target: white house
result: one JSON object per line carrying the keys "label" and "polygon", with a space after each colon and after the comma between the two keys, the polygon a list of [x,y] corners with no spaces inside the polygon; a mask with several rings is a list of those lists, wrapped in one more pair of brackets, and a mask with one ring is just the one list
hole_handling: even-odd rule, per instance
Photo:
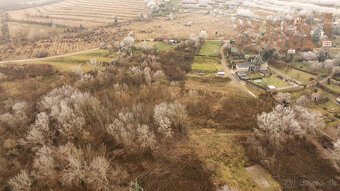
{"label": "white house", "polygon": [[325,47],[332,47],[333,46],[333,42],[330,40],[326,40],[322,41],[322,46]]}
{"label": "white house", "polygon": [[289,54],[295,54],[296,52],[296,50],[294,49],[290,49],[286,52]]}

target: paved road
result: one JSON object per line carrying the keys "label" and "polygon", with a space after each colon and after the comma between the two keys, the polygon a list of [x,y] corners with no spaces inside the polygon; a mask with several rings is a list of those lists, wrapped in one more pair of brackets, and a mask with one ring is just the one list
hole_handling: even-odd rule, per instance
{"label": "paved road", "polygon": [[25,62],[40,61],[54,58],[58,58],[70,56],[80,54],[86,53],[98,50],[100,48],[95,48],[93,49],[82,51],[71,53],[60,55],[53,56],[42,58],[25,59],[17,60],[1,61],[0,60],[0,64],[14,63]]}
{"label": "paved road", "polygon": [[227,66],[227,62],[225,57],[223,49],[223,44],[222,47],[220,49],[220,54],[222,59],[221,62],[226,75],[232,80],[232,83],[234,83],[240,87],[240,89],[250,94],[251,96],[256,97],[256,95],[252,92],[248,90],[245,86],[245,84],[240,81],[236,76],[235,78],[235,72],[232,70]]}

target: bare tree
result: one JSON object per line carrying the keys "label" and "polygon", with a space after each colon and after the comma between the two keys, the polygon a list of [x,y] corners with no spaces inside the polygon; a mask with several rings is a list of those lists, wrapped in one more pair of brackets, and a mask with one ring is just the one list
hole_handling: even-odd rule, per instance
{"label": "bare tree", "polygon": [[323,116],[320,112],[312,111],[304,107],[296,105],[292,107],[285,107],[282,105],[278,105],[272,112],[268,113],[264,113],[258,117],[258,127],[255,131],[257,135],[266,137],[271,145],[275,148],[279,148],[284,145],[290,139],[296,136],[298,137],[302,137],[315,132],[316,128],[321,127],[324,125],[322,121]]}
{"label": "bare tree", "polygon": [[123,41],[120,43],[120,47],[129,51],[130,54],[132,54],[132,49],[134,46],[135,40],[132,36],[129,36],[125,37]]}
{"label": "bare tree", "polygon": [[199,38],[201,39],[199,40],[205,41],[208,37],[207,32],[205,30],[201,30],[200,33]]}
{"label": "bare tree", "polygon": [[311,101],[308,97],[307,95],[303,95],[299,97],[296,101],[296,105],[305,106],[307,106]]}
{"label": "bare tree", "polygon": [[162,103],[155,106],[154,111],[154,118],[156,122],[157,122],[159,126],[158,131],[168,138],[172,137],[173,133],[172,124],[176,127],[181,127],[184,123],[187,117],[185,106],[177,102],[173,103]]}
{"label": "bare tree", "polygon": [[328,70],[332,70],[334,66],[334,60],[328,59],[324,61],[324,68]]}
{"label": "bare tree", "polygon": [[334,63],[335,66],[340,66],[340,53],[338,53],[335,58]]}
{"label": "bare tree", "polygon": [[9,184],[13,190],[14,191],[30,191],[31,189],[32,183],[33,183],[30,177],[29,178],[29,173],[25,170],[21,170],[20,173],[15,176],[9,180]]}
{"label": "bare tree", "polygon": [[317,57],[319,62],[323,62],[331,57],[330,56],[330,55],[328,50],[322,48],[320,49],[319,49],[317,53]]}
{"label": "bare tree", "polygon": [[287,104],[291,103],[291,94],[289,93],[285,93],[279,92],[276,97],[276,100],[281,104]]}
{"label": "bare tree", "polygon": [[33,170],[34,168],[33,174],[35,178],[36,179],[45,183],[46,185],[49,181],[53,181],[53,180],[55,177],[55,162],[53,158],[52,157],[52,150],[50,147],[44,146],[38,150],[36,154],[36,157],[33,163]]}
{"label": "bare tree", "polygon": [[310,51],[306,52],[301,52],[301,57],[302,55],[303,60],[308,61],[312,61],[317,59],[317,55],[313,52]]}
{"label": "bare tree", "polygon": [[92,162],[91,162],[87,171],[88,172],[86,178],[88,183],[92,185],[95,190],[102,191],[107,191],[112,190],[110,186],[110,182],[108,177],[111,170],[111,167],[109,162],[103,157],[98,157],[94,158]]}
{"label": "bare tree", "polygon": [[144,126],[140,126],[137,128],[138,136],[137,140],[140,145],[140,147],[144,150],[150,149],[153,150],[155,148],[156,144],[156,138],[154,134],[147,125],[142,125]]}
{"label": "bare tree", "polygon": [[86,172],[83,162],[84,164],[84,162],[71,156],[69,156],[67,160],[68,160],[68,164],[67,165],[64,169],[61,174],[61,178],[60,180],[63,185],[70,186],[78,186],[82,184],[82,182],[85,182],[85,178]]}
{"label": "bare tree", "polygon": [[28,121],[27,113],[28,109],[28,104],[25,102],[14,102],[14,103],[7,111],[7,112],[1,115],[0,116],[0,122],[4,123],[5,124],[9,127],[11,128],[15,128],[22,127],[26,125]]}

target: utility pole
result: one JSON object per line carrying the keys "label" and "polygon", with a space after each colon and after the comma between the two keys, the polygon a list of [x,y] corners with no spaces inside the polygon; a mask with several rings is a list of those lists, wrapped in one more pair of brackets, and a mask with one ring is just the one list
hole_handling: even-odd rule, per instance
{"label": "utility pole", "polygon": [[135,179],[135,181],[130,183],[129,190],[130,191],[144,191],[144,190],[138,183],[137,179]]}

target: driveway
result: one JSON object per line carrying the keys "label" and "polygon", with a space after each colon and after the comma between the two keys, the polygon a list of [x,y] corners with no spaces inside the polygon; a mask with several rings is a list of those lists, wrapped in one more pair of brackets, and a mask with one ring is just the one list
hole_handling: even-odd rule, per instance
{"label": "driveway", "polygon": [[220,49],[221,61],[223,68],[224,71],[227,76],[231,79],[231,83],[233,83],[237,85],[241,90],[246,92],[252,96],[255,97],[257,96],[252,92],[247,89],[244,82],[240,81],[236,75],[235,71],[234,71],[227,66],[227,63],[226,58],[224,54],[223,47],[224,44],[223,44]]}

